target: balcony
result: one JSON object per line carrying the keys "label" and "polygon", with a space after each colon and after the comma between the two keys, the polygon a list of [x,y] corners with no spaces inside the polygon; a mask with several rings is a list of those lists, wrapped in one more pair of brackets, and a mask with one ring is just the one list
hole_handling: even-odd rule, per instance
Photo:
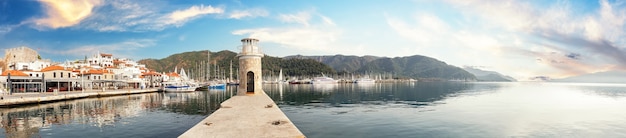
{"label": "balcony", "polygon": [[238,48],[240,52],[238,55],[238,56],[249,55],[258,55],[263,56],[263,54],[261,48],[257,46],[251,45],[242,45],[244,46],[239,46]]}

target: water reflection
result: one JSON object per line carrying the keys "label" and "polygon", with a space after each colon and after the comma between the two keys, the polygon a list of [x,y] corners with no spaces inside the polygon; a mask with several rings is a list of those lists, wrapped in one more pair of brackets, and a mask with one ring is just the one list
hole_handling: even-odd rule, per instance
{"label": "water reflection", "polygon": [[349,104],[402,104],[416,106],[421,106],[431,104],[435,101],[438,101],[448,97],[453,97],[460,93],[469,93],[473,90],[478,90],[484,93],[488,89],[498,89],[501,85],[481,85],[482,88],[475,88],[474,83],[466,83],[448,82],[444,83],[438,82],[435,83],[423,82],[417,83],[386,83],[364,84],[334,84],[326,85],[322,84],[316,85],[268,85],[264,86],[265,91],[279,104],[294,105],[309,105],[322,107],[329,106],[337,107],[344,106],[349,106]]}
{"label": "water reflection", "polygon": [[[64,135],[63,131],[69,131],[76,136],[80,136],[87,132],[79,132],[82,130],[88,130],[93,127],[103,129],[120,127],[121,128],[146,127],[164,125],[174,125],[172,124],[158,124],[167,121],[157,120],[149,116],[157,116],[165,114],[173,114],[197,116],[200,119],[208,115],[218,109],[219,103],[231,97],[230,92],[222,91],[206,91],[204,92],[178,93],[155,93],[121,96],[98,98],[92,98],[58,102],[44,104],[5,108],[0,108],[0,127],[2,127],[4,132],[4,137],[32,137],[49,136],[60,137],[71,136],[69,133]],[[116,132],[107,131],[106,134],[118,134],[122,135],[130,133],[133,134],[140,134],[143,132],[130,132],[130,130],[119,129],[115,129]],[[189,128],[196,123],[180,125]],[[54,127],[55,126],[63,126],[71,129],[58,130],[62,128]],[[158,131],[167,132],[172,130],[145,130],[148,131]],[[173,134],[183,132],[172,132],[172,137],[180,134]]]}

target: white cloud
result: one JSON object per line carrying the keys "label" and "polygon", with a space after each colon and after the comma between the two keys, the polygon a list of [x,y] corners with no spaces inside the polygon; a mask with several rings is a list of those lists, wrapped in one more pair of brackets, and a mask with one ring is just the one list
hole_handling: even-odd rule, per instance
{"label": "white cloud", "polygon": [[442,42],[448,41],[448,37],[453,33],[448,24],[436,16],[429,14],[422,14],[415,17],[415,23],[408,23],[398,18],[392,17],[387,17],[387,24],[395,31],[400,35],[408,39],[417,43],[421,47],[425,47],[432,46],[438,44]]}
{"label": "white cloud", "polygon": [[182,24],[195,17],[207,14],[219,14],[224,12],[225,11],[221,8],[215,8],[209,5],[210,6],[199,5],[201,6],[193,6],[189,8],[182,10],[178,10],[171,13],[165,16],[166,17],[165,24],[176,24],[176,26],[180,26]]}
{"label": "white cloud", "polygon": [[305,26],[309,26],[309,21],[311,18],[312,17],[310,12],[304,11],[302,11],[295,14],[283,14],[279,15],[279,20],[286,23],[296,23],[301,24]]}
{"label": "white cloud", "polygon": [[[232,34],[237,35],[248,35],[246,36],[259,39],[263,42],[279,44],[281,46],[291,49],[328,52],[329,51],[336,51],[341,48],[337,46],[337,40],[341,33],[340,29],[336,27],[330,18],[321,15],[317,18],[312,18],[312,13],[308,12],[299,12],[295,14],[282,14],[278,17],[281,22],[296,23],[298,24],[294,26],[286,26],[271,28],[268,27],[264,28],[242,29],[233,31]],[[310,21],[314,19],[315,23]]]}
{"label": "white cloud", "polygon": [[334,20],[333,22],[330,18],[329,18],[325,16],[321,15],[320,16],[326,25],[328,25],[335,26]]}
{"label": "white cloud", "polygon": [[44,5],[46,17],[34,20],[34,23],[39,26],[43,26],[51,28],[59,28],[72,26],[80,23],[84,19],[88,17],[92,14],[92,10],[96,7],[102,4],[102,0],[39,0]]}
{"label": "white cloud", "polygon": [[237,30],[231,33],[237,35],[248,35],[248,37],[256,38],[261,40],[264,42],[276,43],[286,47],[301,50],[329,51],[333,50],[333,44],[336,40],[339,35],[339,32],[334,30],[329,30],[321,28],[307,28],[296,27],[292,28],[265,28],[249,29]]}
{"label": "white cloud", "polygon": [[269,13],[267,10],[259,8],[252,8],[254,9],[242,10],[235,10],[231,12],[228,18],[235,19],[250,18],[261,17],[265,17],[269,15]]}

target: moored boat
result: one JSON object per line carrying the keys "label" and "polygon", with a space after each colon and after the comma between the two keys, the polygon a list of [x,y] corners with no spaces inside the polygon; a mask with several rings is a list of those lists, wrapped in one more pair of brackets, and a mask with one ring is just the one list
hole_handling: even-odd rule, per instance
{"label": "moored boat", "polygon": [[377,82],[373,79],[367,78],[361,78],[355,81],[357,84],[373,83]]}
{"label": "moored boat", "polygon": [[162,89],[166,92],[192,92],[196,90],[196,86],[191,85],[182,83],[164,83],[164,88]]}
{"label": "moored boat", "polygon": [[339,81],[335,80],[332,78],[324,76],[320,77],[316,77],[310,82],[313,84],[337,84],[338,82]]}

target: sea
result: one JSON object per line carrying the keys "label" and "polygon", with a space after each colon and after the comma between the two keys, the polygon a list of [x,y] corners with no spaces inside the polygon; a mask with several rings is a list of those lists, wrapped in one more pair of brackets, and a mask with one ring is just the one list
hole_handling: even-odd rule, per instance
{"label": "sea", "polygon": [[[514,82],[399,82],[397,83],[351,84],[268,84],[263,86],[264,90],[299,129],[309,138],[362,138],[403,137],[626,137],[626,84],[582,83]],[[5,108],[0,108],[1,121],[0,137],[57,137],[61,138],[74,137],[177,137],[215,111],[219,109],[219,104],[236,94],[236,87],[229,86],[225,89],[184,93],[153,93],[73,100]]]}

